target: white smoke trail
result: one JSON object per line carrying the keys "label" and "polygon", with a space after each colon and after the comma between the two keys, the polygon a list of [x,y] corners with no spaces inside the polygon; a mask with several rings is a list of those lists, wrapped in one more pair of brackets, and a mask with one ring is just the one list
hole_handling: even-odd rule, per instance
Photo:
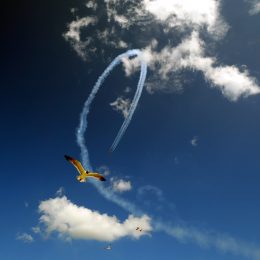
{"label": "white smoke trail", "polygon": [[[84,104],[83,109],[80,116],[80,123],[76,133],[77,143],[79,145],[81,152],[81,158],[83,165],[91,170],[93,170],[90,162],[88,150],[85,141],[84,135],[86,131],[88,124],[87,117],[92,103],[98,91],[102,85],[106,78],[114,68],[116,66],[122,61],[122,58],[128,57],[139,56],[141,61],[141,71],[137,88],[136,92],[130,107],[128,115],[122,125],[112,145],[110,150],[113,151],[116,147],[124,134],[131,120],[141,95],[143,88],[146,76],[147,70],[147,66],[145,62],[141,59],[141,53],[138,49],[134,49],[126,52],[116,57],[106,69],[98,79],[93,88],[89,96]],[[101,195],[102,195],[107,199],[115,203],[121,207],[129,212],[134,213],[139,216],[143,212],[137,208],[134,204],[129,202],[115,194],[113,191],[108,188],[105,188],[101,183],[91,182],[97,189]]]}
{"label": "white smoke trail", "polygon": [[[105,70],[101,76],[99,77],[83,107],[80,117],[80,123],[76,135],[77,139],[77,143],[81,150],[81,155],[82,159],[86,160],[86,165],[90,166],[89,156],[87,148],[85,144],[84,135],[87,128],[87,118],[89,111],[91,105],[98,91],[106,78],[114,68],[116,66],[121,62],[122,58],[126,57],[139,56],[140,58],[141,52],[135,48],[134,50],[130,50],[116,57],[111,63]],[[146,76],[147,70],[147,66],[145,62],[141,59],[141,71],[139,80],[136,92],[134,98],[130,107],[129,113],[125,120],[116,137],[111,147],[112,152],[115,149],[126,130],[130,122],[137,105],[142,92]]]}

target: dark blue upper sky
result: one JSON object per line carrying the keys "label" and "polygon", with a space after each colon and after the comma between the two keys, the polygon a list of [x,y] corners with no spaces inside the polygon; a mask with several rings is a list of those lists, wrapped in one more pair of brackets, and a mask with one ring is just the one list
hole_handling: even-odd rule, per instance
{"label": "dark blue upper sky", "polygon": [[[144,91],[127,132],[113,154],[107,152],[123,120],[122,115],[114,111],[109,104],[119,97],[133,98],[139,74],[135,73],[129,77],[125,77],[124,68],[120,66],[113,71],[98,94],[91,108],[86,138],[93,169],[104,165],[111,170],[105,186],[112,189],[113,181],[121,179],[131,182],[132,190],[117,195],[134,204],[150,217],[153,228],[149,236],[142,236],[137,240],[130,237],[123,237],[112,243],[113,249],[109,251],[102,249],[110,242],[100,242],[93,239],[78,239],[72,236],[68,243],[56,230],[46,238],[44,222],[39,224],[41,213],[37,210],[41,202],[57,197],[56,192],[60,187],[64,188],[66,197],[75,205],[117,217],[122,222],[131,214],[105,198],[90,183],[82,184],[77,182],[75,169],[64,160],[63,155],[68,154],[80,160],[80,151],[76,143],[76,130],[83,104],[98,77],[117,55],[131,48],[145,49],[154,34],[161,45],[155,51],[159,52],[170,41],[166,37],[176,35],[176,42],[171,47],[177,47],[194,27],[163,35],[163,25],[152,21],[152,25],[146,24],[142,33],[138,23],[126,31],[116,27],[115,39],[129,40],[129,46],[120,49],[99,41],[95,34],[98,27],[105,28],[109,25],[105,19],[84,33],[92,37],[97,50],[85,61],[76,54],[73,44],[62,36],[72,21],[93,14],[93,10],[87,9],[82,1],[29,1],[8,6],[4,9],[0,64],[2,73],[0,78],[1,94],[0,110],[2,115],[1,134],[1,176],[0,201],[2,206],[0,259],[159,259],[253,259],[260,259],[260,243],[259,226],[260,210],[259,174],[260,120],[260,95],[252,95],[231,102],[216,86],[212,79],[207,78],[206,72],[195,68],[180,68],[181,90],[169,89],[171,85],[176,83],[176,78],[171,78],[167,81],[159,80],[154,68],[148,66],[147,82],[154,85],[154,92]],[[217,58],[216,66],[237,66],[241,72],[245,64],[250,76],[260,80],[259,13],[253,16],[248,14],[249,2],[234,1],[222,1],[221,15],[230,28],[223,38],[217,40],[207,39],[207,33],[201,34],[207,44],[205,56]],[[155,228],[159,221],[170,229],[179,226],[191,235],[180,237]],[[94,12],[101,17],[106,11],[104,1],[97,1],[99,8]],[[24,234],[31,235],[33,242],[20,237]],[[32,227],[41,227],[41,234],[33,232]],[[140,190],[148,186],[153,188],[141,194]],[[124,14],[124,7],[116,7],[120,14]],[[131,87],[130,93],[124,93],[125,87]],[[227,249],[221,248],[220,243],[227,244]],[[76,14],[71,13],[71,8],[77,8]],[[200,244],[198,235],[205,236]],[[195,146],[191,144],[193,138],[197,139]],[[167,86],[159,88],[160,84]]]}

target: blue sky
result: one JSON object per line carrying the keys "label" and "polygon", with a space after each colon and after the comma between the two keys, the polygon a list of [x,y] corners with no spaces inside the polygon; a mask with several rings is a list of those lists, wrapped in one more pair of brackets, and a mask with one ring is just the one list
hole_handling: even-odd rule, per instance
{"label": "blue sky", "polygon": [[[0,107],[2,112],[1,139],[1,228],[2,230],[0,259],[83,259],[87,257],[91,259],[159,259],[260,259],[259,211],[259,170],[260,124],[258,119],[260,110],[259,16],[260,12],[259,1],[233,0],[229,1],[199,0],[196,4],[186,1],[126,1],[49,1],[20,3],[5,10],[1,65],[2,76],[0,80],[2,97]],[[85,138],[92,167],[106,175],[107,181],[104,185],[92,182],[82,183],[77,182],[75,169],[63,158],[65,153],[83,161],[76,140],[76,131],[83,105],[96,81],[114,58],[131,49],[140,49],[142,54],[132,59],[125,59],[113,71],[104,83],[91,106]],[[139,76],[141,60],[147,64],[148,70],[143,92],[129,126],[118,146],[111,155],[108,151],[123,121],[135,92]],[[129,203],[139,210],[122,207],[122,203]],[[106,198],[108,194],[116,196],[121,202]],[[143,226],[144,232],[135,231],[136,226]],[[103,249],[111,242],[112,250]],[[101,186],[106,196],[100,192]]]}

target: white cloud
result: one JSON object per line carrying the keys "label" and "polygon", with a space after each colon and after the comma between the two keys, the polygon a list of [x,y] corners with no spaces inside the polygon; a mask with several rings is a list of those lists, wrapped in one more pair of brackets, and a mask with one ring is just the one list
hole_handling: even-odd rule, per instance
{"label": "white cloud", "polygon": [[111,178],[112,186],[113,190],[116,192],[122,193],[123,192],[130,191],[132,189],[132,185],[130,181],[126,181],[122,179],[117,179]]}
{"label": "white cloud", "polygon": [[[131,237],[136,239],[143,235],[148,234],[152,229],[150,222],[150,218],[146,215],[139,217],[134,217],[133,215],[129,215],[125,221],[121,222],[114,216],[110,216],[106,214],[102,214],[96,211],[80,206],[75,205],[65,197],[59,197],[40,202],[39,211],[41,215],[40,221],[45,227],[47,233],[58,232],[59,237],[66,239],[85,239],[103,241],[108,241],[110,242],[125,237]],[[138,226],[142,226],[144,232],[136,232],[135,228]]]}
{"label": "white cloud", "polygon": [[251,77],[247,71],[241,72],[237,67],[233,66],[222,66],[216,67],[210,66],[205,68],[204,73],[206,79],[208,79],[221,90],[222,94],[224,95],[233,101],[236,101],[239,97],[243,96],[247,96],[257,94],[260,92],[260,89],[255,78]]}
{"label": "white cloud", "polygon": [[[82,28],[87,27],[90,25],[93,25],[97,23],[97,18],[95,17],[85,17],[71,22],[68,27],[69,27],[69,30],[63,35],[66,40],[69,41],[74,49],[81,58],[84,59],[86,58],[85,48],[89,46],[93,40],[91,37],[87,37],[86,39],[82,40],[81,37],[81,32]],[[95,49],[91,48],[89,48],[88,52],[95,51]]]}
{"label": "white cloud", "polygon": [[[180,1],[178,0],[145,0],[143,1],[145,9],[155,16],[159,20],[163,22],[170,27],[177,27],[181,29],[188,26],[188,27],[196,29],[202,28],[205,26],[210,33],[221,35],[227,30],[227,26],[222,20],[220,14],[220,1],[214,0],[199,0],[195,1],[185,0]],[[221,22],[222,28],[220,25]]]}
{"label": "white cloud", "polygon": [[171,48],[168,46],[164,48],[159,52],[153,51],[151,46],[148,46],[144,51],[143,57],[153,69],[156,63],[162,64],[158,72],[160,74],[161,78],[167,80],[170,74],[183,69],[197,70],[202,72],[206,80],[212,83],[212,87],[217,87],[222,93],[225,96],[232,101],[235,101],[242,96],[247,96],[257,94],[260,92],[260,88],[257,83],[256,79],[250,76],[247,70],[241,71],[236,66],[225,66],[217,65],[217,61],[215,57],[208,57],[204,54],[205,44],[199,37],[199,32],[193,32],[190,37],[184,39],[176,48]]}
{"label": "white cloud", "polygon": [[194,145],[194,147],[198,145],[198,140],[199,140],[198,136],[194,136],[191,140],[190,142],[193,147]]}
{"label": "white cloud", "polygon": [[110,27],[103,30],[96,30],[96,35],[95,33],[98,42],[102,42],[102,44],[104,44],[108,46],[112,46],[112,47],[120,49],[129,47],[128,46],[128,44],[124,41],[120,39],[119,40],[115,39],[114,39],[113,35],[115,34],[115,30],[114,27]]}
{"label": "white cloud", "polygon": [[31,235],[26,233],[21,233],[23,234],[18,234],[16,235],[16,239],[24,242],[25,243],[31,243],[35,240],[34,239]]}
{"label": "white cloud", "polygon": [[91,9],[96,10],[98,6],[97,2],[94,0],[90,0],[86,3],[86,7]]}
{"label": "white cloud", "polygon": [[32,231],[36,234],[40,234],[41,232],[41,230],[39,226],[34,226],[36,227],[32,227]]}
{"label": "white cloud", "polygon": [[260,0],[246,0],[244,1],[249,2],[250,6],[249,13],[251,15],[255,15],[259,13],[260,13]]}
{"label": "white cloud", "polygon": [[65,190],[64,187],[60,187],[56,192],[56,196],[61,197],[65,194]]}
{"label": "white cloud", "polygon": [[79,19],[70,23],[69,26],[69,31],[67,31],[64,35],[64,37],[68,40],[72,40],[78,42],[80,42],[81,38],[80,35],[80,31],[83,27],[87,27],[91,24],[95,24],[97,21],[97,19],[93,17],[86,17]]}
{"label": "white cloud", "polygon": [[127,17],[126,17],[123,15],[119,15],[115,14],[114,17],[115,21],[123,28],[127,28],[129,27],[129,23]]}
{"label": "white cloud", "polygon": [[130,106],[130,99],[123,99],[122,97],[118,97],[115,101],[110,103],[110,105],[114,110],[119,112],[122,113],[123,117],[126,118],[128,114]]}
{"label": "white cloud", "polygon": [[140,64],[140,59],[137,57],[129,59],[130,58],[125,57],[121,59],[124,69],[126,76],[130,76],[131,75],[139,68]]}
{"label": "white cloud", "polygon": [[121,40],[120,39],[117,45],[118,48],[127,48],[128,46],[128,45],[125,41]]}

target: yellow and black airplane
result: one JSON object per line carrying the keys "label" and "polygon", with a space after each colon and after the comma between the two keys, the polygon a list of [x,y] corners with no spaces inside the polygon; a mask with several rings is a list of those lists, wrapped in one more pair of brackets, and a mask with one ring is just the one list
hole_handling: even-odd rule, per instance
{"label": "yellow and black airplane", "polygon": [[73,164],[80,174],[80,175],[77,176],[77,180],[80,182],[86,182],[87,180],[87,178],[92,177],[97,179],[101,181],[105,181],[106,180],[101,174],[94,172],[90,172],[85,170],[82,165],[79,161],[67,155],[64,155],[65,159]]}

